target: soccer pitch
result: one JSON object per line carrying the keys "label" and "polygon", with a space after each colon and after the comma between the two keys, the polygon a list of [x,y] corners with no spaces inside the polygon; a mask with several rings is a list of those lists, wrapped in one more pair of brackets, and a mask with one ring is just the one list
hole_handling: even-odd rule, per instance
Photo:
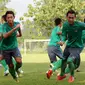
{"label": "soccer pitch", "polygon": [[10,75],[6,77],[3,76],[3,67],[0,67],[0,85],[84,85],[85,83],[85,56],[84,58],[85,54],[81,54],[81,61],[82,59],[81,64],[81,65],[79,69],[80,69],[80,72],[75,72],[75,80],[74,82],[70,84],[69,82],[68,84],[68,75],[67,78],[62,81],[57,81],[56,78],[56,73],[54,73],[54,75],[49,79],[47,79],[45,74],[49,67],[49,62],[48,55],[46,54],[29,54],[27,55],[23,55],[23,66],[22,68],[24,72],[23,76],[20,78],[19,79],[20,82],[18,83],[15,82]]}

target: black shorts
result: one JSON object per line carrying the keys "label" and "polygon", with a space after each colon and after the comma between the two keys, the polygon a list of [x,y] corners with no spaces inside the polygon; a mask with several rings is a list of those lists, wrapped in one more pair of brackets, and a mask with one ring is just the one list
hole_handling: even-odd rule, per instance
{"label": "black shorts", "polygon": [[82,48],[78,48],[66,47],[64,50],[63,56],[66,60],[70,57],[73,58],[74,62],[74,64],[76,64],[78,69],[79,65],[80,65],[80,54],[82,50]]}
{"label": "black shorts", "polygon": [[16,48],[9,50],[5,50],[1,53],[3,53],[4,60],[5,59],[7,64],[11,64],[12,62],[12,57],[16,58],[17,57],[23,58],[21,56],[21,54],[18,48],[16,46]]}

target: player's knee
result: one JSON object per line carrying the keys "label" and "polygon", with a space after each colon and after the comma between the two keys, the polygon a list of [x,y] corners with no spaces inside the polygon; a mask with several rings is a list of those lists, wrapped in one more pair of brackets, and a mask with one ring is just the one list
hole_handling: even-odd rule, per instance
{"label": "player's knee", "polygon": [[4,59],[3,58],[2,54],[1,56],[0,54],[0,60]]}
{"label": "player's knee", "polygon": [[22,62],[17,62],[16,65],[18,65],[19,69],[22,65]]}
{"label": "player's knee", "polygon": [[0,62],[2,59],[2,57],[0,57]]}
{"label": "player's knee", "polygon": [[15,59],[17,63],[22,63],[22,59],[21,58],[17,58]]}
{"label": "player's knee", "polygon": [[8,64],[9,68],[13,68],[15,66],[12,64]]}

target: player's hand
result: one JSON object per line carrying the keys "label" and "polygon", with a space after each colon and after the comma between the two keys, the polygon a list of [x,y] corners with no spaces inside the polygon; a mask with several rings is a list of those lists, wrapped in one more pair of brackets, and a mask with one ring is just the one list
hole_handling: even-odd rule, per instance
{"label": "player's hand", "polygon": [[62,35],[62,32],[59,32],[56,34],[61,35]]}
{"label": "player's hand", "polygon": [[17,30],[16,29],[20,28],[20,24],[19,24],[13,29]]}
{"label": "player's hand", "polygon": [[2,40],[2,38],[3,34],[1,32],[0,34],[0,40]]}
{"label": "player's hand", "polygon": [[2,36],[0,36],[0,42],[2,40]]}
{"label": "player's hand", "polygon": [[56,44],[59,44],[61,46],[63,46],[64,43],[61,41]]}

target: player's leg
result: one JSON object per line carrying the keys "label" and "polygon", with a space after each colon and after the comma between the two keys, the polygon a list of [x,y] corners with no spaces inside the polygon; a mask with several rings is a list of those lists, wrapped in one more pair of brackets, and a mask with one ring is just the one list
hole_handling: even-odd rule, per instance
{"label": "player's leg", "polygon": [[[74,64],[75,65],[75,70],[77,71],[80,65],[80,61],[81,61],[80,57],[78,59],[75,59]],[[65,72],[66,74],[70,73],[70,70],[68,66],[66,67]],[[80,48],[80,51],[79,52],[82,52],[83,48]],[[80,56],[80,55],[79,55]]]}
{"label": "player's leg", "polygon": [[[75,62],[76,68],[75,67],[76,71],[76,72],[80,72],[79,65],[80,67],[81,58],[78,58],[80,59]],[[82,52],[85,46],[81,48],[80,47],[80,52]]]}
{"label": "player's leg", "polygon": [[48,53],[50,57],[50,60],[53,61],[57,58],[55,57],[58,56],[60,58],[62,58],[59,60],[51,63],[53,65],[51,69],[48,70],[46,74],[48,79],[50,78],[53,72],[61,67],[62,61],[63,60],[61,60],[63,58],[63,54],[61,49],[59,49],[61,48],[57,46],[53,46],[52,48],[51,46],[51,51],[52,52]]}
{"label": "player's leg", "polygon": [[16,75],[16,70],[15,72],[14,66],[12,62],[12,56],[10,51],[4,51],[3,54],[5,60],[9,68],[9,71],[13,78],[14,79],[18,82]]}
{"label": "player's leg", "polygon": [[19,69],[21,68],[22,64],[22,59],[21,54],[18,48],[16,48],[12,50],[12,54],[15,59],[16,63],[16,68],[15,69],[19,76],[20,76],[20,72]]}
{"label": "player's leg", "polygon": [[64,50],[63,57],[66,59],[62,59],[62,62],[60,75],[57,76],[57,80],[61,80],[65,78],[66,77],[65,73],[65,69],[67,65],[67,59],[69,55],[69,48],[67,46]]}
{"label": "player's leg", "polygon": [[7,76],[9,74],[9,70],[8,65],[7,65],[5,60],[3,59],[2,52],[0,52],[0,62],[4,68],[4,76]]}
{"label": "player's leg", "polygon": [[49,59],[50,59],[50,63],[56,62],[57,61],[56,54],[54,54],[53,49],[54,51],[54,46],[48,46],[48,50],[47,48]]}
{"label": "player's leg", "polygon": [[46,73],[47,78],[49,79],[53,72],[51,68],[54,67],[54,63],[57,61],[56,54],[52,51],[54,50],[54,46],[48,46],[47,50],[49,58],[51,65],[50,63],[50,68]]}
{"label": "player's leg", "polygon": [[61,59],[59,60],[58,61],[53,63],[54,65],[53,71],[54,71],[59,68],[61,68],[62,62],[62,60],[66,59],[63,57],[63,53],[60,47],[56,46],[53,52],[54,52],[54,55],[55,53],[57,57]]}
{"label": "player's leg", "polygon": [[16,62],[14,58],[15,57],[12,57],[12,61],[14,65],[14,68],[16,68]]}
{"label": "player's leg", "polygon": [[[78,69],[79,65],[80,67],[80,57],[79,59],[75,59],[74,63],[75,69],[75,70]],[[71,73],[70,72],[70,68],[67,66],[65,70],[65,74]]]}
{"label": "player's leg", "polygon": [[7,76],[9,74],[9,70],[8,65],[7,65],[5,60],[4,59],[0,61],[0,62],[4,68],[4,76]]}
{"label": "player's leg", "polygon": [[[71,48],[69,49],[70,53],[69,58],[67,60],[68,65],[69,63],[70,75],[72,76],[70,76],[68,81],[71,82],[75,81],[74,80],[74,72],[76,63],[75,65],[74,62],[80,59],[80,51],[81,53],[80,48]],[[77,67],[78,69],[79,64]]]}
{"label": "player's leg", "polygon": [[[12,62],[13,62],[15,69],[16,67],[16,62],[14,58],[12,56]],[[17,70],[22,74],[23,74],[23,70],[20,68]]]}
{"label": "player's leg", "polygon": [[46,75],[49,80],[51,76],[53,72],[54,72],[60,68],[61,68],[62,60],[61,58],[60,60],[58,60],[56,61],[54,66],[47,71],[46,74]]}
{"label": "player's leg", "polygon": [[56,61],[54,67],[53,66],[52,71],[54,71],[60,68],[61,68],[62,63],[62,59],[60,59]]}

